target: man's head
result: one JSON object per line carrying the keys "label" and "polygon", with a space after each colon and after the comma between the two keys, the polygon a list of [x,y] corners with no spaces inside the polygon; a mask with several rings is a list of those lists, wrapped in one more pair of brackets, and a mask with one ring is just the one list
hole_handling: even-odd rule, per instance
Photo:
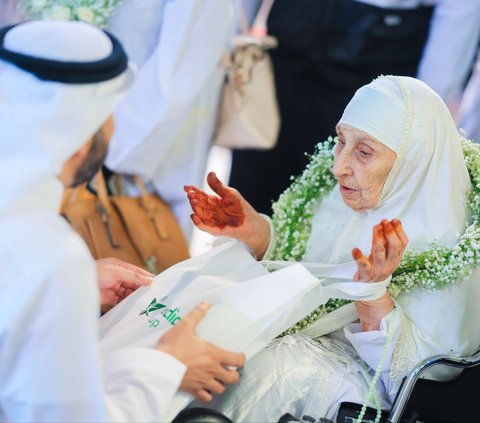
{"label": "man's head", "polygon": [[100,129],[92,136],[92,138],[67,160],[60,175],[60,179],[65,187],[75,187],[85,182],[90,181],[100,168],[103,163],[107,153],[108,145],[114,129],[113,117],[111,115]]}
{"label": "man's head", "polygon": [[15,172],[32,179],[58,177],[67,185],[75,185],[95,172],[105,153],[112,112],[133,82],[133,73],[129,66],[124,50],[116,39],[103,31],[89,24],[77,22],[34,21],[0,30],[0,125],[3,135],[0,141],[0,157],[2,168],[15,162]]}

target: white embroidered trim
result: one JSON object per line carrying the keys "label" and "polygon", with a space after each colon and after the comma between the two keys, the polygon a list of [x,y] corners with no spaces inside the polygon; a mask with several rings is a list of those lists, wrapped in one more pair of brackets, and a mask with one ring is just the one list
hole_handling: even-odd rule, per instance
{"label": "white embroidered trim", "polygon": [[380,201],[380,203],[391,190],[392,185],[396,178],[403,163],[404,162],[407,150],[411,141],[411,128],[412,130],[414,112],[411,95],[410,91],[399,77],[393,76],[382,76],[381,78],[386,78],[395,82],[400,88],[403,94],[406,105],[406,116],[405,123],[396,159],[384,185]]}
{"label": "white embroidered trim", "polygon": [[408,373],[419,362],[420,357],[411,329],[411,324],[399,306],[396,305],[396,309],[400,317],[399,336],[393,352],[391,365],[389,374],[392,384],[389,394],[390,399],[394,398],[399,389],[403,379]]}

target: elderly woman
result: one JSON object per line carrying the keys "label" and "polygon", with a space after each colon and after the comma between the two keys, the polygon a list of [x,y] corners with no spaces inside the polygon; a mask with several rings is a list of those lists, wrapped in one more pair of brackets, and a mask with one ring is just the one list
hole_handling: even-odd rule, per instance
{"label": "elderly woman", "polygon": [[[337,136],[332,158],[328,147],[320,147],[301,177],[297,178],[275,205],[272,220],[256,212],[236,190],[222,185],[212,173],[207,180],[218,196],[211,196],[191,186],[185,188],[194,212],[192,219],[197,227],[212,234],[237,238],[247,244],[258,259],[282,260],[337,264],[354,261],[352,280],[375,282],[393,278],[387,293],[377,300],[350,304],[333,299],[290,330],[291,334],[276,341],[246,364],[239,386],[225,396],[216,406],[235,421],[276,421],[284,413],[302,416],[334,418],[341,402],[354,402],[388,409],[404,375],[420,359],[439,353],[465,355],[473,352],[480,344],[480,286],[475,266],[480,262],[478,217],[480,200],[472,187],[468,169],[475,184],[480,180],[480,151],[471,143],[461,139],[446,107],[440,98],[422,82],[411,78],[386,76],[379,78],[358,90],[346,108],[336,128]],[[433,378],[446,376],[438,373]]]}

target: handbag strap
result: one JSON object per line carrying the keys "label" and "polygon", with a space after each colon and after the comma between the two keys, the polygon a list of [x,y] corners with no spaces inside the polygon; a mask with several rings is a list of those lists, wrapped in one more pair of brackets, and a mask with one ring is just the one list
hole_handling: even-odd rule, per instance
{"label": "handbag strap", "polygon": [[165,240],[169,238],[169,232],[161,218],[160,211],[156,206],[151,196],[148,192],[141,177],[137,175],[133,175],[133,180],[139,189],[141,194],[140,200],[142,206],[147,212],[156,231],[158,236],[161,240]]}
{"label": "handbag strap", "polygon": [[95,188],[100,204],[103,208],[107,215],[112,214],[112,210],[113,206],[112,205],[109,197],[105,179],[103,173],[102,169],[100,169],[95,176]]}
{"label": "handbag strap", "polygon": [[[151,196],[148,192],[141,177],[137,175],[132,175],[133,180],[140,192],[139,202],[141,207],[146,211],[153,225],[158,236],[161,240],[165,240],[169,238],[169,232],[161,218],[160,211]],[[106,213],[106,217],[102,217],[107,225],[108,222],[108,216],[113,207],[108,192],[105,180],[101,171],[96,176],[97,185],[96,186],[98,198],[102,206]],[[120,188],[122,175],[115,174],[115,183],[119,191],[119,195],[121,195]]]}
{"label": "handbag strap", "polygon": [[268,35],[267,24],[267,20],[272,7],[275,0],[263,0],[258,12],[250,29],[249,34],[256,37],[264,37]]}
{"label": "handbag strap", "polygon": [[247,16],[244,5],[240,3],[239,12],[239,22],[242,34],[251,36],[256,37],[264,37],[268,35],[267,26],[267,20],[270,12],[273,5],[274,0],[263,0],[256,15],[250,28]]}

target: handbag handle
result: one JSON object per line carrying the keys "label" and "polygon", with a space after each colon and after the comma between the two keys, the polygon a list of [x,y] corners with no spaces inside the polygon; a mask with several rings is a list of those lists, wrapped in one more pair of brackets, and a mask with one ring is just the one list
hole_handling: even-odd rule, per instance
{"label": "handbag handle", "polygon": [[267,27],[267,20],[272,7],[275,0],[263,0],[258,12],[251,27],[249,32],[251,36],[259,37],[263,37],[267,36],[268,32]]}
{"label": "handbag handle", "polygon": [[267,20],[270,12],[273,5],[274,0],[263,0],[257,13],[255,17],[251,27],[249,27],[248,20],[246,15],[244,6],[242,5],[240,6],[239,15],[239,19],[241,30],[244,35],[249,35],[255,37],[264,37],[268,35],[267,24]]}
{"label": "handbag handle", "polygon": [[[165,240],[169,238],[168,231],[161,219],[159,217],[159,211],[147,190],[141,177],[137,175],[132,175],[132,178],[140,193],[139,201],[141,206],[147,213],[158,236],[161,240]],[[115,244],[110,232],[108,221],[108,216],[111,212],[113,207],[107,189],[106,183],[101,170],[96,176],[97,185],[96,187],[99,200],[105,212],[103,214],[101,209],[99,210],[101,214],[112,246]],[[121,175],[115,174],[117,188],[121,185],[120,181]]]}
{"label": "handbag handle", "polygon": [[137,175],[133,175],[133,180],[139,189],[141,194],[140,200],[142,207],[146,210],[153,225],[156,231],[157,235],[161,240],[165,240],[169,238],[168,231],[164,223],[159,217],[159,210],[155,205],[153,201],[145,187],[144,183],[141,177]]}
{"label": "handbag handle", "polygon": [[113,207],[109,198],[105,180],[104,178],[102,169],[100,169],[95,176],[97,196],[99,200],[98,210],[101,216],[102,221],[105,227],[106,232],[109,243],[111,247],[117,249],[121,246],[114,241],[113,235],[110,228],[109,215],[113,215]]}

